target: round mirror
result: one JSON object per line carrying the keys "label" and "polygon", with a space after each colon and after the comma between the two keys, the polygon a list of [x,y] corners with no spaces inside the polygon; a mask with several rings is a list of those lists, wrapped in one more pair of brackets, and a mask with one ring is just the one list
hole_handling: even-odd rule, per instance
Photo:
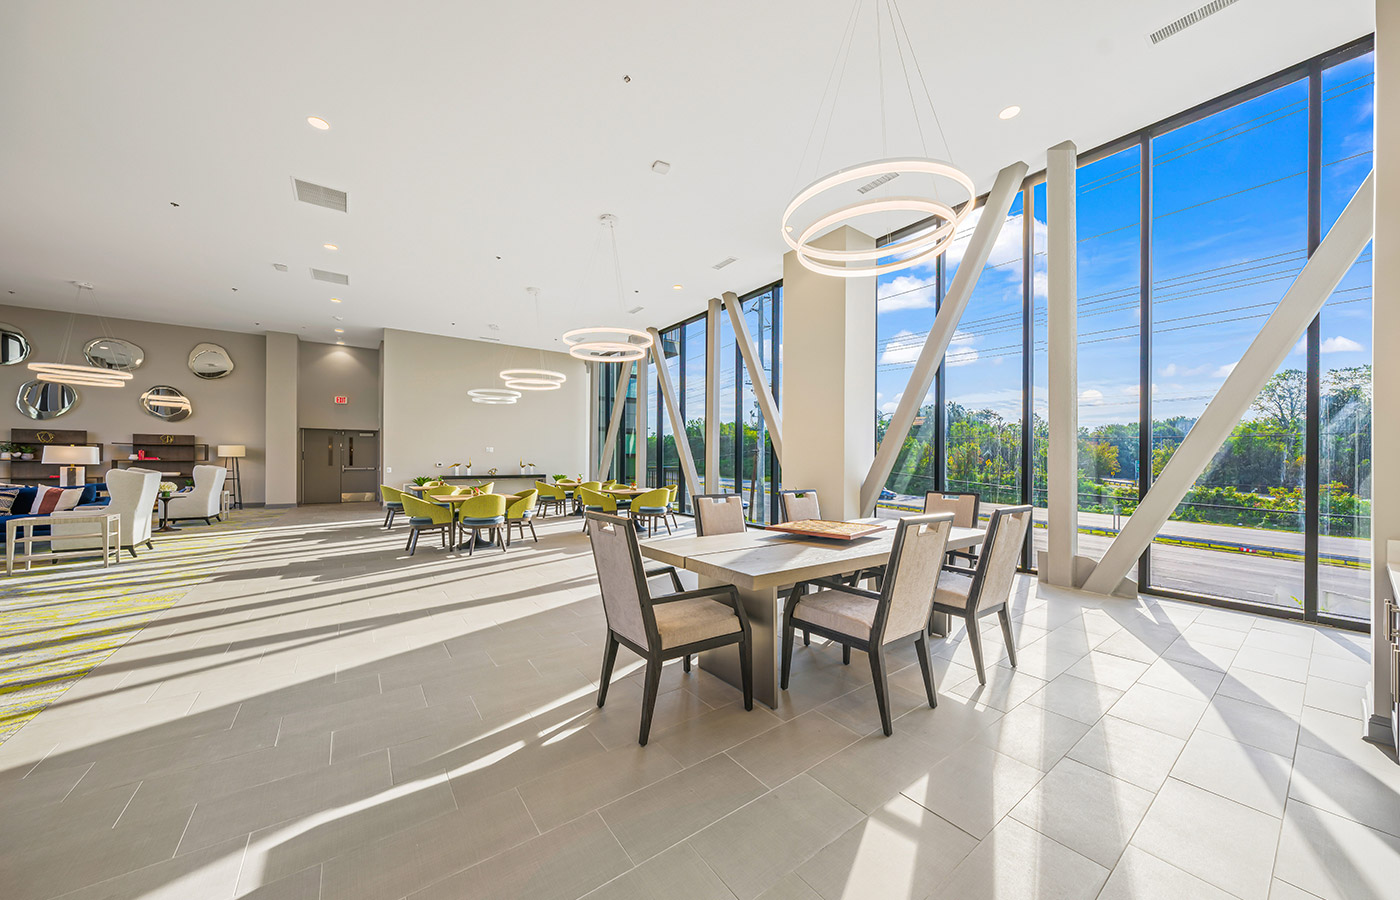
{"label": "round mirror", "polygon": [[203,379],[218,379],[226,376],[234,370],[234,364],[227,350],[220,345],[209,343],[200,343],[191,351],[188,361],[189,370],[195,375]]}
{"label": "round mirror", "polygon": [[99,368],[126,371],[137,369],[144,363],[144,350],[131,342],[114,338],[93,339],[84,346],[84,355],[90,364]]}
{"label": "round mirror", "polygon": [[23,361],[30,355],[30,345],[24,333],[14,326],[0,322],[0,365],[12,365]]}
{"label": "round mirror", "polygon": [[166,385],[157,385],[144,392],[140,397],[141,406],[147,413],[165,421],[180,421],[189,417],[193,411],[189,398],[176,388]]}
{"label": "round mirror", "polygon": [[68,412],[77,404],[78,394],[74,387],[64,384],[36,380],[26,382],[20,386],[15,404],[20,412],[32,419],[43,420],[55,418]]}

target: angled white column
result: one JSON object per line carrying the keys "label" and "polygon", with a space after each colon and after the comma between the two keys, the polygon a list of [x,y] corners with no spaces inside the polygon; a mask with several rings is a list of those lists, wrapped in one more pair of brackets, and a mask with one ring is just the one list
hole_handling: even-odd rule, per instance
{"label": "angled white column", "polygon": [[1086,591],[1102,594],[1126,593],[1133,586],[1124,580],[1134,562],[1147,547],[1300,338],[1373,234],[1375,173],[1368,176],[1278,304],[1275,310],[1163,469],[1083,585]]}
{"label": "angled white column", "polygon": [[1027,164],[1018,162],[1001,170],[998,174],[953,280],[937,314],[896,409],[892,415],[883,440],[865,477],[859,494],[861,515],[873,515],[877,500],[924,398],[931,388],[939,364],[946,352],[1005,221],[1011,205],[1027,174]]}
{"label": "angled white column", "polygon": [[721,362],[720,358],[721,302],[720,298],[711,298],[708,302],[706,321],[706,366],[705,370],[706,390],[704,430],[705,477],[704,492],[713,494],[721,492],[720,469],[720,440],[719,403]]}
{"label": "angled white column", "polygon": [[[626,393],[634,362],[628,361],[620,365],[620,374],[618,380],[608,429],[603,446],[600,451],[595,480],[605,480],[609,475],[615,455],[613,451],[618,437],[625,408]],[[599,380],[606,379],[608,375],[607,364],[597,363]]]}
{"label": "angled white column", "polygon": [[734,292],[724,292],[723,299],[733,327],[737,343],[763,416],[766,430],[772,443],[774,452],[780,464],[783,459],[782,429],[780,416],[755,346],[744,319],[740,301]]}
{"label": "angled white column", "polygon": [[[655,328],[648,328],[653,340],[652,349],[652,360],[657,372],[657,380],[672,427],[683,477],[691,494],[700,493],[699,482],[685,424],[680,411],[680,405],[665,360],[660,332]],[[658,427],[658,451],[664,467],[664,455]]]}
{"label": "angled white column", "polygon": [[1078,530],[1077,503],[1078,471],[1077,448],[1078,427],[1077,350],[1077,286],[1076,189],[1077,149],[1069,140],[1047,150],[1047,339],[1048,355],[1047,550],[1038,568],[1047,584],[1073,587]]}

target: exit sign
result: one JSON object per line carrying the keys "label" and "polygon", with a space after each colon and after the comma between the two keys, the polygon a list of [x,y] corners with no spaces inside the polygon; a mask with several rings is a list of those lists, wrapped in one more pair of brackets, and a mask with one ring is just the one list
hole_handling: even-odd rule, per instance
{"label": "exit sign", "polygon": [[343,405],[348,404],[348,396],[334,396],[334,403],[338,405]]}

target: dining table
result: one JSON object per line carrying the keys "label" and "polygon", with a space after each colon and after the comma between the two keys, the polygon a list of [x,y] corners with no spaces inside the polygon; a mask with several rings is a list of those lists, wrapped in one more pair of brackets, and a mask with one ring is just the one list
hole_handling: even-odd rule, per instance
{"label": "dining table", "polygon": [[[694,573],[701,587],[734,585],[747,613],[751,630],[754,697],[772,707],[777,708],[783,608],[791,587],[800,581],[840,575],[885,565],[891,552],[896,528],[893,519],[862,519],[854,521],[889,524],[882,531],[850,541],[803,537],[753,527],[741,533],[700,536],[675,536],[643,541],[639,546],[644,557]],[[742,687],[737,644],[700,652],[700,666],[736,687]],[[946,547],[950,550],[966,549],[981,544],[987,535],[984,528],[953,527]]]}

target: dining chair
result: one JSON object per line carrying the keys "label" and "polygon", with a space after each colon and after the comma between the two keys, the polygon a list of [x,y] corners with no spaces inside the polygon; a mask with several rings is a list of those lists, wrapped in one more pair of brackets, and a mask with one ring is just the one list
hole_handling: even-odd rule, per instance
{"label": "dining chair", "polygon": [[659,519],[666,528],[668,535],[672,533],[670,525],[666,518],[671,495],[669,489],[664,487],[649,491],[636,497],[630,508],[631,519],[638,528],[645,523],[648,537],[652,535],[655,522]]}
{"label": "dining chair", "polygon": [[616,514],[618,509],[616,499],[610,495],[602,493],[598,490],[579,485],[577,495],[585,513],[585,518],[582,530],[586,532],[589,527],[589,520],[586,514],[590,512],[599,512],[609,514]]}
{"label": "dining chair", "polygon": [[695,506],[695,523],[697,535],[702,536],[718,534],[741,533],[746,530],[742,498],[739,494],[698,494],[694,496]]}
{"label": "dining chair", "polygon": [[473,554],[476,541],[482,530],[488,530],[488,539],[495,539],[505,553],[507,541],[502,538],[500,533],[504,525],[507,501],[504,495],[485,493],[464,501],[460,505],[460,518],[458,524],[464,534],[469,528],[472,532],[471,539],[466,542],[469,556]]}
{"label": "dining chair", "polygon": [[566,496],[563,489],[551,484],[541,481],[536,481],[536,488],[541,516],[547,516],[551,511],[563,513]]}
{"label": "dining chair", "polygon": [[445,549],[454,529],[454,517],[453,510],[445,506],[404,494],[401,500],[405,514],[409,517],[411,530],[405,550],[410,556],[414,555],[420,533],[427,531],[438,531],[442,536],[442,544]]}
{"label": "dining chair", "polygon": [[[1009,599],[1026,534],[1032,518],[1032,506],[999,507],[992,514],[977,565],[970,577],[957,570],[949,570],[941,580],[933,598],[932,611],[963,616],[980,684],[986,681],[980,633],[977,626],[978,618],[997,613],[1004,637],[1011,666],[1016,667],[1016,655],[1008,608]],[[933,620],[930,615],[930,634]]]}
{"label": "dining chair", "polygon": [[513,529],[519,530],[522,541],[527,526],[534,540],[538,544],[538,538],[533,526],[533,518],[539,497],[538,490],[531,489],[521,493],[518,500],[508,505],[505,512],[505,537],[507,546],[509,546]]}
{"label": "dining chair", "polygon": [[449,496],[455,494],[457,489],[451,485],[445,484],[429,486],[424,488],[422,499],[431,502],[434,497],[441,496]]}
{"label": "dining chair", "polygon": [[382,500],[386,509],[386,516],[383,528],[391,528],[396,515],[404,511],[402,502],[403,492],[386,485],[380,485],[380,491]]}
{"label": "dining chair", "polygon": [[884,735],[892,735],[885,647],[913,636],[930,708],[937,706],[936,691],[929,656],[927,627],[952,524],[951,513],[900,518],[880,592],[867,591],[833,579],[818,579],[795,584],[785,606],[782,639],[781,689],[788,690],[795,627],[799,626],[828,638],[867,652]]}
{"label": "dining chair", "polygon": [[473,488],[480,494],[490,494],[495,493],[495,482],[486,482],[486,483],[470,486]]}
{"label": "dining chair", "polygon": [[[978,526],[980,498],[976,492],[958,492],[928,491],[925,498],[924,514],[943,512],[954,513],[954,527],[974,528]],[[978,555],[977,547],[948,551],[949,563],[954,563],[959,559],[967,560],[969,566],[975,567]]]}
{"label": "dining chair", "polygon": [[820,519],[820,513],[818,497],[816,491],[808,489],[781,490],[779,497],[780,514],[783,522],[790,522],[811,519]]}
{"label": "dining chair", "polygon": [[676,509],[678,505],[678,484],[666,485],[669,494],[667,504],[667,514],[672,524],[679,528],[679,524],[676,518]]}
{"label": "dining chair", "polygon": [[[738,644],[745,710],[753,709],[751,636],[748,617],[732,584],[684,592],[674,566],[644,570],[636,531],[626,518],[587,511],[588,528],[608,630],[597,700],[598,707],[604,707],[619,643],[646,659],[643,701],[638,744],[647,745],[663,664],[667,660],[730,644]],[[676,592],[653,596],[647,578],[669,573]]]}

